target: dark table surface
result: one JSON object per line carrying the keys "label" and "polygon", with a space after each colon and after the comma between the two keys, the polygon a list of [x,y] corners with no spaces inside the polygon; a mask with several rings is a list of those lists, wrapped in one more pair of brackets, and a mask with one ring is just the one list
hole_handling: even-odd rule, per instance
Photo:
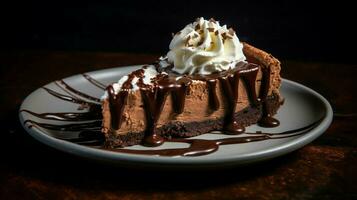
{"label": "dark table surface", "polygon": [[0,52],[0,125],[1,129],[0,158],[0,199],[148,199],[314,199],[357,199],[357,89],[356,79],[357,65],[294,61],[282,61],[283,65],[282,76],[301,83],[316,90],[329,100],[335,112],[333,123],[325,133],[312,143],[297,151],[272,160],[244,167],[211,171],[164,171],[128,169],[120,167],[115,167],[92,162],[58,151],[36,141],[25,132],[18,121],[18,108],[24,98],[37,88],[51,81],[75,74],[115,66],[149,63],[155,60],[159,56],[146,54],[137,55],[122,53],[78,52]]}

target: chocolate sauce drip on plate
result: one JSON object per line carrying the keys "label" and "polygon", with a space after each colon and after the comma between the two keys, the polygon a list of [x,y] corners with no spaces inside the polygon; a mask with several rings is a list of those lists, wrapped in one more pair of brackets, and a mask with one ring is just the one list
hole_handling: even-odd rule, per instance
{"label": "chocolate sauce drip on plate", "polygon": [[96,102],[100,102],[100,99],[89,95],[84,93],[80,91],[75,89],[67,84],[65,81],[61,80],[58,82],[63,85],[65,88],[66,89],[77,95],[85,98]]}
{"label": "chocolate sauce drip on plate", "polygon": [[57,138],[79,144],[115,152],[124,153],[143,155],[172,156],[200,156],[213,153],[219,149],[219,146],[224,145],[247,143],[256,142],[274,139],[281,139],[293,137],[305,134],[314,128],[320,123],[322,119],[319,120],[304,127],[277,133],[265,133],[260,131],[254,132],[247,132],[245,136],[211,140],[205,139],[185,139],[181,138],[167,139],[166,142],[186,143],[190,145],[189,147],[185,148],[164,149],[154,150],[140,150],[120,148],[109,148],[104,145],[105,139],[103,134],[100,130],[101,126],[98,122],[76,124],[58,125],[40,123],[28,120],[23,123],[30,123],[29,129],[33,126],[54,130],[65,131],[80,131],[77,138]]}
{"label": "chocolate sauce drip on plate", "polygon": [[99,106],[100,109],[100,104],[96,103],[89,102],[75,97],[62,94],[48,88],[44,87],[43,88],[43,89],[53,96],[62,100],[70,102],[77,104],[83,105],[98,106]]}
{"label": "chocolate sauce drip on plate", "polygon": [[103,90],[104,90],[106,89],[106,85],[105,85],[97,80],[91,77],[90,75],[86,74],[82,74],[83,77],[91,83],[97,87]]}
{"label": "chocolate sauce drip on plate", "polygon": [[214,152],[218,150],[219,146],[220,145],[217,145],[215,141],[205,140],[194,139],[190,140],[180,139],[176,139],[174,140],[169,140],[172,142],[177,142],[190,144],[191,145],[187,148],[163,149],[155,150],[142,150],[124,149],[120,148],[116,149],[114,148],[104,149],[106,150],[123,153],[137,154],[142,155],[147,155],[168,156],[172,157],[177,156],[197,156],[206,155]]}
{"label": "chocolate sauce drip on plate", "polygon": [[29,128],[33,126],[34,125],[51,130],[62,131],[74,131],[93,130],[100,130],[101,128],[101,121],[87,122],[78,123],[66,124],[60,125],[56,124],[42,123],[31,120],[28,120],[24,121],[24,124],[30,124],[29,127]]}
{"label": "chocolate sauce drip on plate", "polygon": [[[140,150],[120,148],[113,148],[99,147],[102,149],[116,152],[133,154],[144,155],[171,156],[169,157],[178,156],[200,156],[209,154],[213,153],[219,149],[219,146],[224,145],[238,144],[256,142],[275,139],[282,139],[302,135],[310,131],[320,123],[322,119],[317,121],[304,127],[286,131],[278,133],[265,133],[258,131],[256,132],[246,133],[248,136],[226,138],[222,139],[209,140],[203,139],[181,139],[177,138],[173,139],[167,139],[166,142],[186,143],[190,145],[189,147],[185,148],[164,149],[154,150]],[[84,144],[85,139],[81,137],[80,141]],[[93,141],[93,139],[89,137],[88,141]]]}
{"label": "chocolate sauce drip on plate", "polygon": [[[45,123],[29,120],[24,121],[24,124],[29,124],[29,129],[33,126],[59,131],[69,131],[84,132],[93,131],[100,132],[102,123],[101,105],[97,103],[87,101],[79,98],[73,95],[70,96],[62,94],[51,89],[44,87],[42,88],[51,95],[61,100],[69,102],[80,105],[79,110],[86,109],[86,112],[66,112],[38,113],[31,111],[27,109],[20,110],[20,112],[25,112],[30,114],[38,118],[46,120],[67,121],[72,121],[77,123],[69,124],[63,124],[61,125]],[[90,100],[97,99],[81,92],[71,87],[67,85],[65,88],[76,94],[85,98],[87,97]],[[87,75],[87,80],[91,79],[90,83],[94,84],[94,82],[99,83],[98,81],[94,79]],[[64,83],[63,79],[60,81]]]}
{"label": "chocolate sauce drip on plate", "polygon": [[218,150],[219,146],[224,145],[236,144],[256,142],[268,140],[273,139],[280,139],[298,136],[306,133],[313,129],[321,120],[315,122],[304,127],[300,128],[279,133],[265,133],[258,131],[254,133],[245,133],[249,136],[238,137],[234,137],[221,139],[212,140],[198,139],[172,139],[166,141],[173,142],[177,142],[190,144],[190,146],[186,148],[167,149],[155,150],[146,150],[120,149],[107,149],[110,151],[114,151],[124,153],[147,155],[170,156],[200,156],[210,154]]}
{"label": "chocolate sauce drip on plate", "polygon": [[50,120],[65,121],[83,121],[98,120],[102,120],[102,115],[100,110],[93,110],[92,108],[91,112],[72,112],[52,113],[36,113],[29,110],[23,109],[25,110],[20,110],[20,112],[25,112],[42,119]]}

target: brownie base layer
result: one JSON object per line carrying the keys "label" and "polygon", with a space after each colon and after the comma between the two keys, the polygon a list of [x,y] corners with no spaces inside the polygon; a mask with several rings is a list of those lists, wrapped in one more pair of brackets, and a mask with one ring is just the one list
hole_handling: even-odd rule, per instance
{"label": "brownie base layer", "polygon": [[[163,126],[158,128],[156,133],[160,135],[165,138],[178,138],[191,137],[207,133],[216,130],[222,130],[223,126],[223,119],[219,119],[217,120],[209,120],[198,122],[188,122],[186,123],[177,121],[169,123]],[[130,146],[140,144],[144,137],[144,132],[130,132],[124,135],[114,134],[106,134],[106,140],[105,145],[109,148]],[[262,106],[254,107],[250,106],[237,113],[236,112],[234,117],[237,122],[238,126],[242,127],[246,127],[250,125],[255,124],[261,119],[262,115]],[[283,102],[279,100],[278,96],[272,95],[267,98],[268,107],[268,111],[271,115],[275,115],[277,111]]]}

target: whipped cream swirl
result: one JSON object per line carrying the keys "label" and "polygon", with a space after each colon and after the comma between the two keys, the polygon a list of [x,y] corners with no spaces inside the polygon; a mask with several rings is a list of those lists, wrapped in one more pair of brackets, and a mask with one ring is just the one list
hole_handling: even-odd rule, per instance
{"label": "whipped cream swirl", "polygon": [[174,65],[173,70],[181,74],[200,74],[205,75],[230,69],[235,67],[236,63],[246,59],[243,53],[243,46],[240,42],[233,29],[227,29],[227,25],[221,26],[218,21],[210,20],[206,20],[202,17],[197,19],[194,23],[188,25],[183,29],[174,35],[169,47],[170,50],[167,54],[168,62]]}

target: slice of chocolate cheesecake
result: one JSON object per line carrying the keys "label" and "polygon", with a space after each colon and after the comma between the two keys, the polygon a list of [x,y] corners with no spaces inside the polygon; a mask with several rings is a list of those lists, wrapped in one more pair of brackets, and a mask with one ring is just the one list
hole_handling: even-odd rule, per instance
{"label": "slice of chocolate cheesecake", "polygon": [[102,130],[106,138],[106,145],[110,147],[120,147],[141,144],[149,146],[157,146],[163,143],[164,138],[181,137],[190,137],[206,133],[217,129],[227,134],[236,134],[243,133],[246,126],[257,123],[262,126],[271,127],[279,125],[278,121],[272,117],[277,111],[283,100],[279,93],[280,81],[280,62],[269,54],[246,43],[240,43],[234,31],[223,26],[213,20],[208,21],[200,18],[176,34],[170,44],[170,50],[167,55],[154,64],[145,66],[121,78],[118,82],[108,86],[102,100],[103,123]]}

